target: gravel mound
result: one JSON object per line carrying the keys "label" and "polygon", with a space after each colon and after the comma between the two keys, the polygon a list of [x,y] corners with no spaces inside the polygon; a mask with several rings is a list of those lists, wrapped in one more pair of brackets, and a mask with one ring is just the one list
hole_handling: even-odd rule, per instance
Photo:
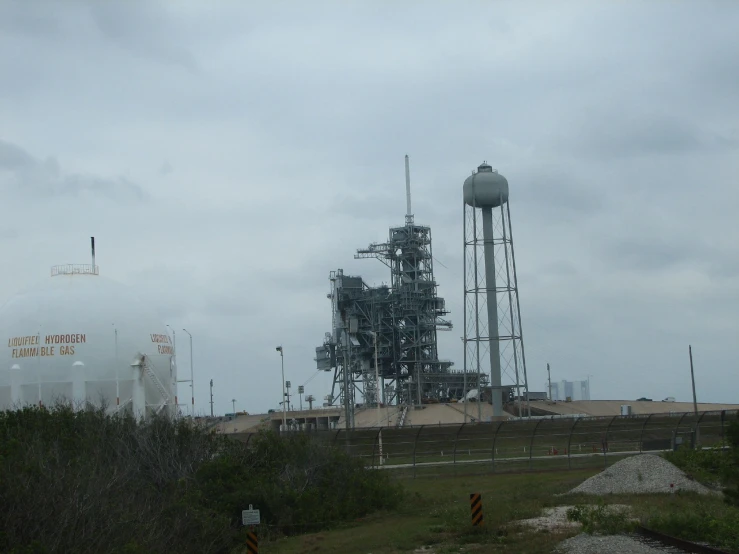
{"label": "gravel mound", "polygon": [[659,456],[651,454],[643,454],[621,460],[598,474],[588,479],[569,492],[576,493],[598,495],[610,494],[669,493],[680,491],[694,491],[701,494],[718,494],[692,479],[673,464]]}
{"label": "gravel mound", "polygon": [[652,546],[630,536],[622,535],[603,536],[581,534],[564,541],[557,546],[555,552],[571,554],[664,554],[681,554],[683,550],[662,546]]}

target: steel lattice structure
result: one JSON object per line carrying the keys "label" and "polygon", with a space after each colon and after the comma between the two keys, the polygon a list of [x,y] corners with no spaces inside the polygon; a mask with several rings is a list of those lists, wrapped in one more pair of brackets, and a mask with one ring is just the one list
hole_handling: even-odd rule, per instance
{"label": "steel lattice structure", "polygon": [[[352,414],[359,395],[368,406],[378,403],[416,405],[462,398],[469,389],[478,387],[478,374],[451,370],[452,362],[438,359],[437,331],[452,329],[444,299],[437,295],[438,286],[434,277],[431,231],[430,227],[415,224],[410,207],[409,171],[406,158],[407,213],[404,226],[391,228],[386,242],[372,244],[356,251],[355,259],[377,258],[390,269],[391,286],[370,287],[358,276],[346,276],[341,269],[330,274],[333,321],[331,333],[327,333],[323,345],[315,349],[318,369],[334,372],[332,391],[326,398],[328,404],[343,403],[347,416],[347,427],[353,427]],[[481,375],[479,384],[484,387],[487,383],[487,376]]]}
{"label": "steel lattice structure", "polygon": [[[495,415],[502,415],[503,405],[509,399],[511,387],[519,400],[518,409],[521,416],[521,388],[524,388],[524,398],[529,398],[517,281],[507,181],[484,162],[473,175],[465,181],[463,209],[464,229],[464,323],[465,367],[482,376],[489,366],[490,382],[490,395]],[[510,383],[503,386],[503,377]]]}

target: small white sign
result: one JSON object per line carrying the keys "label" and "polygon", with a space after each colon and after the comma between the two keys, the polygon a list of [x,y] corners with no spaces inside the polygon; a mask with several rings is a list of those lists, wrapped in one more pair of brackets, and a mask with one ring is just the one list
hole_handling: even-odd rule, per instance
{"label": "small white sign", "polygon": [[253,505],[249,505],[249,510],[242,510],[242,524],[246,526],[249,525],[260,525],[260,511],[257,509],[253,509]]}

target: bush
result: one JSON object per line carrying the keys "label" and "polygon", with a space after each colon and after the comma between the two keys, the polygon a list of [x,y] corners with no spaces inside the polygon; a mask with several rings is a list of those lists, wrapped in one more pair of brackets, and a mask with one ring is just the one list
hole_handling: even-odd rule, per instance
{"label": "bush", "polygon": [[629,515],[628,511],[620,506],[618,507],[608,506],[601,501],[596,505],[577,505],[567,510],[567,520],[582,523],[584,533],[595,534],[611,535],[631,531],[636,527],[636,523]]}
{"label": "bush", "polygon": [[142,424],[128,416],[109,416],[101,409],[76,410],[61,404],[50,408],[28,408],[0,413],[0,505],[13,508],[0,511],[0,553],[37,554],[52,552],[142,554],[174,551],[225,554],[245,543],[240,511],[252,504],[261,510],[262,521],[270,529],[289,533],[308,528],[322,528],[378,510],[396,507],[403,493],[384,472],[365,469],[360,462],[335,449],[325,447],[303,435],[283,437],[263,432],[248,446],[193,426],[188,421],[154,418]]}
{"label": "bush", "polygon": [[670,535],[688,540],[707,542],[714,546],[734,552],[739,552],[739,509],[729,506],[698,502],[688,510],[674,511],[653,517],[648,522],[648,526]]}
{"label": "bush", "polygon": [[699,449],[681,448],[674,452],[667,453],[666,458],[688,474],[701,481],[711,484],[719,484],[724,486],[724,498],[728,504],[739,507],[739,415],[737,420],[730,422],[726,429],[726,444],[729,448]]}
{"label": "bush", "polygon": [[673,452],[668,452],[664,455],[666,459],[677,466],[684,471],[690,476],[706,484],[716,484],[723,483],[732,470],[732,463],[730,455],[724,450],[720,448],[700,449],[693,449],[685,447]]}

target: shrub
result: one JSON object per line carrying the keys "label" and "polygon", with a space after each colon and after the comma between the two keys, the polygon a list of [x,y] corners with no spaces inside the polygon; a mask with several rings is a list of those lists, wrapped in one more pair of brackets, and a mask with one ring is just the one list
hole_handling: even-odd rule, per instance
{"label": "shrub", "polygon": [[187,421],[154,417],[143,424],[127,416],[107,416],[103,409],[75,410],[60,403],[52,408],[28,408],[0,413],[0,505],[10,507],[0,512],[0,553],[37,554],[52,552],[139,554],[175,551],[226,554],[245,541],[240,512],[251,504],[260,509],[264,524],[286,533],[329,526],[380,509],[396,507],[403,493],[384,472],[364,468],[361,463],[340,451],[324,446],[304,435],[283,437],[263,432],[248,446],[192,425]]}
{"label": "shrub", "polygon": [[726,444],[729,448],[699,449],[681,448],[674,452],[667,453],[666,458],[687,473],[701,481],[709,483],[718,483],[724,486],[724,498],[728,504],[739,507],[739,417],[734,421],[730,422],[726,429]]}
{"label": "shrub", "polygon": [[698,502],[688,510],[673,511],[652,517],[647,523],[650,528],[657,529],[669,535],[693,541],[704,541],[714,546],[735,552],[739,552],[739,509],[729,506]]}
{"label": "shrub", "polygon": [[582,523],[584,533],[610,535],[617,534],[633,530],[636,524],[629,515],[628,511],[620,507],[614,507],[606,505],[602,501],[595,505],[577,505],[567,510],[567,520]]}

